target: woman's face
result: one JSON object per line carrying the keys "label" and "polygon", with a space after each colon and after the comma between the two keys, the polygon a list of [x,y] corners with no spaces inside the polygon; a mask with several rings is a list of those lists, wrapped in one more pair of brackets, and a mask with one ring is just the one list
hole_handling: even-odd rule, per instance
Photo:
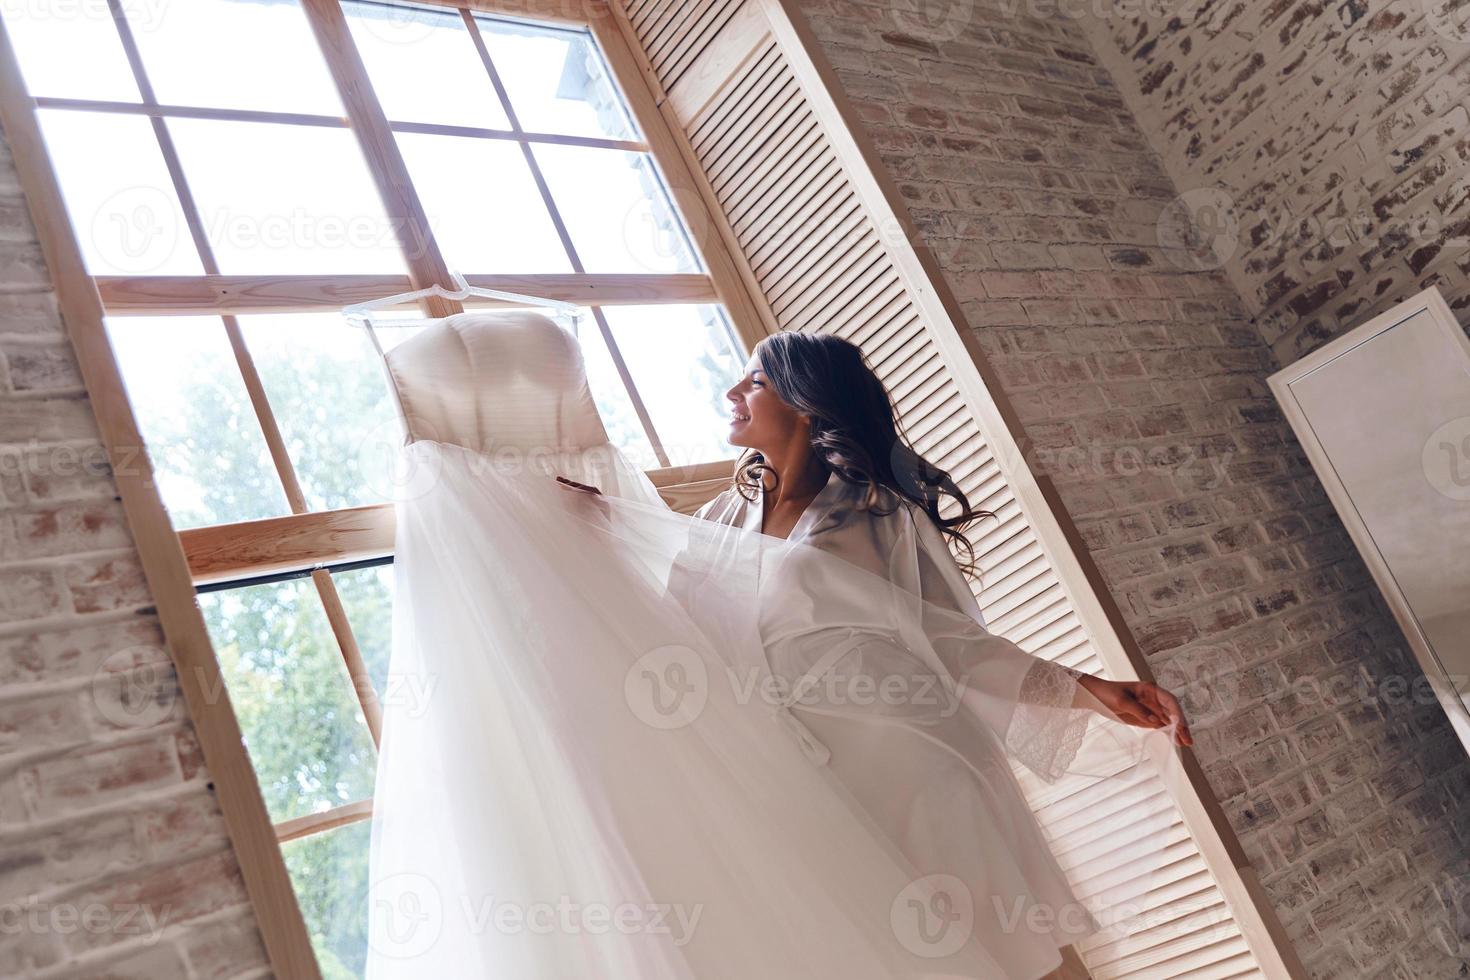
{"label": "woman's face", "polygon": [[758,353],[753,353],[746,367],[744,376],[726,392],[726,397],[731,402],[732,416],[728,433],[728,442],[733,446],[749,447],[764,451],[787,443],[806,421],[806,416],[782,401],[768,380],[762,368]]}

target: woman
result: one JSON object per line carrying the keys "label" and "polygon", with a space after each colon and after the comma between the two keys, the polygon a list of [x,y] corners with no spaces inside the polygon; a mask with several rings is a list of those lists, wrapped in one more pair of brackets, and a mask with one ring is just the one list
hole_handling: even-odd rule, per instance
{"label": "woman", "polygon": [[[702,508],[699,516],[736,517],[747,509],[728,498],[738,493],[761,532],[788,539],[824,490],[871,500],[885,490],[920,508],[948,538],[971,550],[960,529],[991,514],[974,510],[946,473],[921,459],[900,439],[890,397],[855,345],[831,335],[784,332],[762,340],[746,367],[746,375],[726,392],[733,408],[728,442],[748,449],[738,461],[736,485]],[[1193,744],[1178,699],[1155,683],[1114,681],[1079,672],[1079,682],[1115,715],[1139,727],[1158,729],[1177,724],[1178,744]],[[941,519],[938,511],[945,495],[959,503],[959,515]],[[874,521],[888,516],[874,510]]]}
{"label": "woman", "polygon": [[[746,449],[737,462],[734,484],[696,511],[698,517],[751,527],[771,536],[824,546],[812,527],[818,514],[843,498],[855,499],[873,522],[893,516],[873,503],[880,497],[899,498],[905,506],[918,506],[944,535],[971,553],[963,571],[974,572],[974,551],[961,531],[968,525],[993,514],[973,509],[948,474],[919,457],[899,436],[892,400],[856,345],[835,336],[788,331],[769,336],[757,345],[740,380],[725,393],[731,405],[728,442]],[[1114,681],[1078,671],[1078,682],[1116,717],[1148,730],[1174,726],[1177,744],[1192,745],[1192,736],[1177,697],[1150,681]],[[946,519],[938,514],[945,495],[959,503],[959,514]],[[598,489],[559,477],[561,483],[598,494]]]}
{"label": "woman", "polygon": [[[810,760],[832,771],[921,874],[953,884],[948,902],[968,908],[967,930],[1000,960],[1008,977],[1041,977],[1057,966],[1059,952],[1102,926],[1076,899],[1003,758],[1017,758],[1044,782],[1066,775],[1083,737],[1088,711],[1144,729],[1168,729],[1175,744],[1193,744],[1178,699],[1150,681],[1115,681],[1052,664],[988,633],[965,574],[975,562],[964,528],[989,514],[975,510],[949,475],[920,457],[900,437],[890,397],[855,345],[830,335],[783,332],[760,341],[740,378],[725,394],[731,406],[729,443],[744,448],[731,486],[699,509],[696,516],[819,549],[891,581],[898,591],[959,614],[969,630],[952,623],[922,639],[943,664],[904,655],[900,648],[833,651],[833,642],[769,644],[770,667],[787,693],[785,719]],[[770,588],[774,606],[799,605],[804,618],[840,621],[845,612],[827,577],[803,575],[798,565]],[[937,674],[959,678],[959,697],[938,707],[919,707],[925,678]],[[919,916],[914,942],[944,941],[930,909]],[[1050,915],[1041,925],[1017,929],[1018,914],[1038,909]],[[857,698],[854,691],[897,690],[895,699]],[[946,539],[966,553],[965,566],[956,561]],[[956,506],[954,517],[940,516],[946,498]]]}

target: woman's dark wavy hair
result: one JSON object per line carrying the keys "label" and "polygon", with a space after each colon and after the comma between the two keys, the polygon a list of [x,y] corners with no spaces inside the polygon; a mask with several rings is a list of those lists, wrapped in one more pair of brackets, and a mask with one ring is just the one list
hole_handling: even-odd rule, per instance
{"label": "woman's dark wavy hair", "polygon": [[[881,509],[886,491],[917,504],[949,539],[963,548],[966,557],[959,563],[968,575],[975,573],[975,549],[964,532],[972,524],[994,513],[973,508],[965,495],[947,472],[923,458],[908,444],[888,392],[855,344],[833,335],[786,331],[763,338],[756,347],[764,374],[783,402],[810,417],[810,447],[825,469],[849,483],[867,487],[857,507],[886,515],[899,508]],[[746,500],[754,502],[767,466],[760,451],[748,447],[735,462],[734,487]],[[946,496],[958,502],[958,514],[942,518],[939,510]]]}

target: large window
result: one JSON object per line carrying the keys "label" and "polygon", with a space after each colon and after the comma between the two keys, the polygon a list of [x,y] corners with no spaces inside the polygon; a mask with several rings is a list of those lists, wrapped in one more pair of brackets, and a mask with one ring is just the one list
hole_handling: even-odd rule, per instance
{"label": "large window", "polygon": [[[107,331],[173,523],[189,542],[208,540],[212,566],[198,575],[200,605],[324,976],[358,976],[365,956],[368,823],[383,699],[398,696],[387,677],[392,599],[387,555],[347,561],[312,535],[387,510],[397,422],[372,344],[340,307],[462,274],[473,284],[571,301],[584,309],[577,328],[595,398],[611,439],[646,469],[668,469],[729,459],[722,391],[740,373],[745,354],[716,284],[668,188],[675,161],[655,156],[625,86],[645,84],[625,70],[616,77],[595,32],[574,22],[542,22],[431,3],[174,0],[158,4],[7,4],[3,12],[84,259],[104,301]],[[393,313],[379,336],[390,347],[456,306]],[[273,541],[293,540],[291,559],[271,562]]]}

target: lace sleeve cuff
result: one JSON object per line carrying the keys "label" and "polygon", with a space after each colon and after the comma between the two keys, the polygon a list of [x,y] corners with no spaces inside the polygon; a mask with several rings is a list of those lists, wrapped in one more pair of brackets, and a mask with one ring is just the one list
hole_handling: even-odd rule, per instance
{"label": "lace sleeve cuff", "polygon": [[1045,782],[1051,783],[1060,778],[1077,753],[1087,728],[1090,711],[1072,706],[1081,672],[1039,658],[1029,669],[1023,679],[1013,719],[1007,730],[1005,742],[1009,751]]}

